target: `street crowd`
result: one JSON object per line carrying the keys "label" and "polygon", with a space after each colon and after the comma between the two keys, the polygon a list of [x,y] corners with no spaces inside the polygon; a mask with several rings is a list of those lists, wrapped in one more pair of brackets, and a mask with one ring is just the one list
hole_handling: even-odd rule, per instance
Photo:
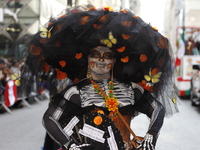
{"label": "street crowd", "polygon": [[20,82],[19,78],[21,74],[21,68],[24,62],[23,60],[21,61],[16,60],[18,59],[12,58],[0,58],[0,99],[0,112],[3,113],[7,110],[9,110],[9,107],[21,108],[22,106],[18,100],[18,98],[17,93],[20,91],[18,90],[20,87]]}
{"label": "street crowd", "polygon": [[[29,84],[33,86],[27,87],[23,87],[22,84],[21,74],[24,64],[25,60],[22,60],[18,61],[17,59],[13,58],[0,58],[0,113],[2,114],[8,112],[12,113],[12,109],[16,109],[23,108],[24,104],[23,102],[25,102],[25,104],[29,105],[31,97],[35,100],[39,100],[40,96],[45,93],[46,95],[45,99],[46,98],[48,98],[48,93],[41,87],[39,92],[37,87],[38,81],[37,83],[34,79],[36,78],[32,78],[29,76],[26,77],[28,78],[23,81],[26,82],[32,82]],[[29,78],[30,80],[27,79]]]}

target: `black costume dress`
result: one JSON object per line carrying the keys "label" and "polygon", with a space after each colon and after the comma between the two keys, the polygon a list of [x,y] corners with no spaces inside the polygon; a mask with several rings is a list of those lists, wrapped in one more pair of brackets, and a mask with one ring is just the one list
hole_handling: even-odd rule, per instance
{"label": "black costume dress", "polygon": [[[66,144],[70,140],[77,144],[87,143],[91,145],[84,149],[91,149],[95,150],[99,149],[110,149],[112,145],[117,146],[117,149],[128,149],[126,143],[128,142],[130,135],[127,137],[126,131],[120,132],[117,127],[115,123],[108,117],[109,112],[105,106],[105,102],[103,98],[95,91],[89,79],[85,79],[74,85],[69,87],[61,93],[53,97],[48,109],[44,115],[44,125],[47,130],[52,137],[62,146]],[[114,80],[114,95],[118,98],[119,104],[119,110],[123,116],[127,116],[129,123],[134,116],[139,112],[146,114],[150,119],[150,123],[148,133],[153,135],[153,144],[155,145],[160,129],[162,126],[165,112],[162,104],[148,94],[151,94],[138,85],[134,83],[125,84]],[[104,80],[100,81],[96,81],[99,85],[104,91],[108,91],[108,80]],[[94,119],[96,116],[100,116],[104,119],[101,125],[97,125],[94,123]],[[110,134],[109,129],[112,129],[114,139],[112,140],[110,145],[108,144],[112,134]],[[88,133],[84,135],[84,129]],[[99,113],[100,109],[103,113]],[[150,97],[152,99],[145,99]],[[106,128],[111,127],[108,129]]]}

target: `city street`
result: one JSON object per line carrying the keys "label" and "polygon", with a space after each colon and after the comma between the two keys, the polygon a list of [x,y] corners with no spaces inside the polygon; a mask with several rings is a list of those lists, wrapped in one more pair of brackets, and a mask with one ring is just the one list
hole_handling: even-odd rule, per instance
{"label": "city street", "polygon": [[[5,113],[0,115],[0,135],[1,133],[0,140],[1,150],[40,150],[43,145],[45,135],[45,131],[42,125],[42,116],[44,112],[48,106],[48,100],[43,100],[45,101],[37,102],[31,104],[31,108],[24,106],[23,108],[19,109],[12,110],[14,114]],[[170,118],[166,118],[164,125],[161,131],[160,136],[157,142],[156,150],[184,150],[199,149],[200,145],[199,141],[200,127],[200,108],[192,107],[189,100],[181,100],[179,105],[180,113],[177,114]],[[133,120],[132,126],[133,130],[139,135],[143,136],[148,127],[146,124],[148,124],[148,120],[146,116],[140,115]]]}

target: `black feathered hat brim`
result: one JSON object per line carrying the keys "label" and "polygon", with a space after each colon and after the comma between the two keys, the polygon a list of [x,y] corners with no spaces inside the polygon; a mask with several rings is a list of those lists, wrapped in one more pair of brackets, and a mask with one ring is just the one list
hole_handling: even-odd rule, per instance
{"label": "black feathered hat brim", "polygon": [[[26,64],[33,67],[34,72],[36,73],[42,69],[44,70],[47,65],[55,69],[60,79],[67,77],[74,81],[80,80],[86,77],[87,67],[87,57],[91,49],[99,45],[109,47],[115,54],[116,58],[116,62],[114,66],[114,77],[123,82],[135,82],[142,86],[143,88],[159,95],[165,95],[166,89],[172,86],[173,82],[172,79],[173,75],[172,66],[173,68],[172,51],[168,39],[159,33],[157,29],[146,23],[139,17],[134,15],[130,10],[122,10],[118,12],[111,11],[109,7],[102,9],[96,9],[90,5],[82,5],[65,11],[56,18],[51,19],[44,28],[33,36],[33,40],[29,44],[29,53]],[[172,93],[172,90],[167,90],[168,94]]]}

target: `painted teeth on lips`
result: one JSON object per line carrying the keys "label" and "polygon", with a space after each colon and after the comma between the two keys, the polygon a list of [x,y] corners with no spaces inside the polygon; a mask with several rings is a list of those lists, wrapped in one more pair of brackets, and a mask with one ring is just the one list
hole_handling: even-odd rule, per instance
{"label": "painted teeth on lips", "polygon": [[107,66],[106,65],[105,63],[96,63],[96,66],[99,67],[103,68]]}

